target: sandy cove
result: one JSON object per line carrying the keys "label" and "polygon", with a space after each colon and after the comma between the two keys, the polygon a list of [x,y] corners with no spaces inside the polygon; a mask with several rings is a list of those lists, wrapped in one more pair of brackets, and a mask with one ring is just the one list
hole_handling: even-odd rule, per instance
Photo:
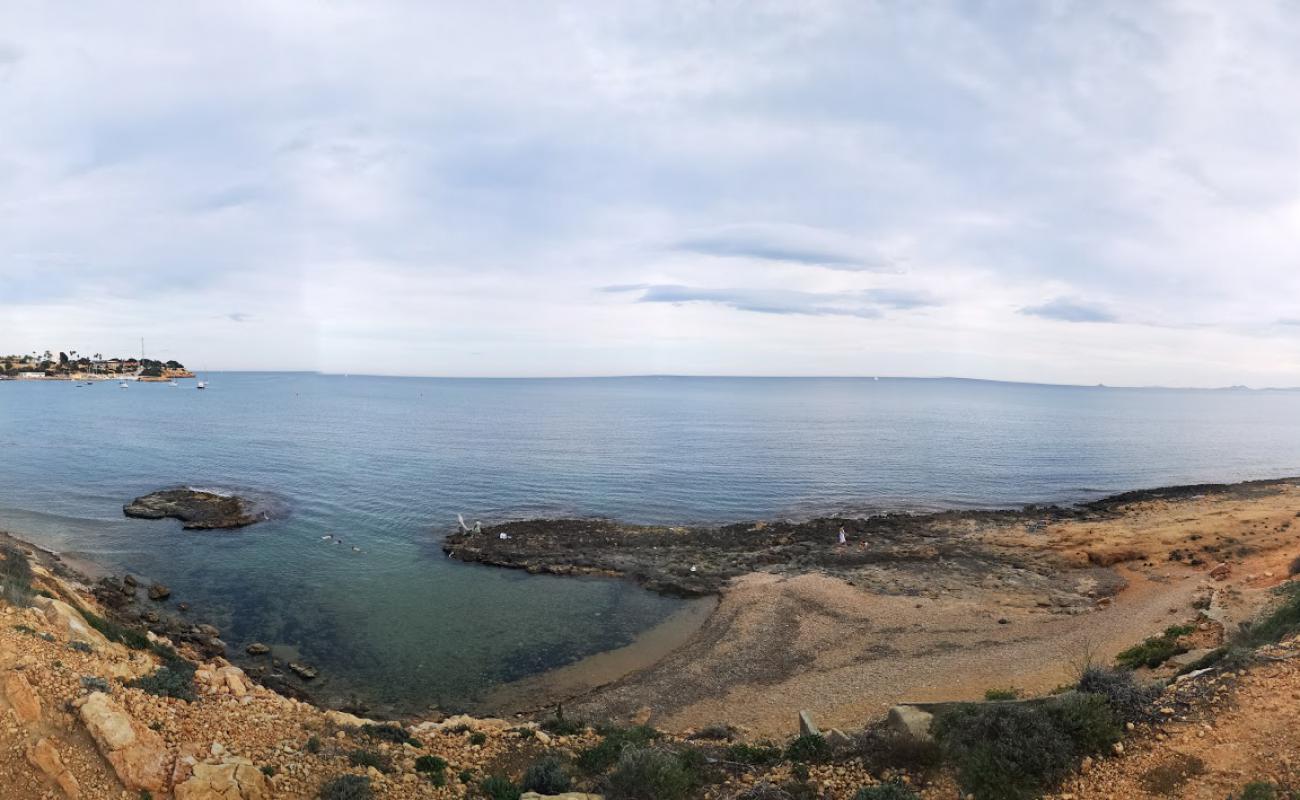
{"label": "sandy cove", "polygon": [[[877,525],[866,548],[833,544],[839,520],[807,522],[821,540],[808,565],[779,559],[757,571],[727,577],[718,583],[719,605],[698,630],[658,663],[611,682],[597,669],[584,684],[584,663],[501,689],[488,708],[535,707],[567,699],[566,709],[591,718],[644,719],[674,731],[727,722],[757,737],[793,735],[800,709],[810,709],[822,725],[857,729],[901,701],[981,699],[988,688],[1012,687],[1038,694],[1072,681],[1085,661],[1108,662],[1121,650],[1169,626],[1198,618],[1193,602],[1213,599],[1208,645],[1254,613],[1300,551],[1292,525],[1300,508],[1300,490],[1291,479],[1224,486],[1183,487],[1122,495],[1076,509],[1028,509],[1022,512],[961,512],[913,517],[900,526]],[[455,556],[538,571],[621,574],[652,586],[674,585],[678,577],[655,572],[655,565],[718,564],[727,571],[726,559],[688,544],[693,532],[674,528],[665,543],[658,529],[635,528],[604,546],[589,530],[576,553],[563,554],[563,532],[544,527],[548,541],[530,547],[530,523],[516,523],[448,542]],[[651,560],[637,560],[635,538],[650,535]],[[1210,569],[1226,561],[1232,574],[1223,582],[1209,577]],[[709,585],[698,568],[684,577],[690,587]],[[480,558],[466,551],[465,538],[484,549]],[[788,536],[800,547],[800,531]]]}

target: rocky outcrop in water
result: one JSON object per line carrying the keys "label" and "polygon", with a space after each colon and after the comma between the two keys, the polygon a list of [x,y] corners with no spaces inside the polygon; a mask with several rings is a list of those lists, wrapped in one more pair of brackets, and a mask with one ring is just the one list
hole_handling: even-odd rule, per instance
{"label": "rocky outcrop in water", "polygon": [[123,507],[125,516],[146,519],[174,518],[181,521],[184,529],[226,529],[248,526],[267,518],[265,513],[258,512],[248,500],[235,495],[225,495],[185,488],[157,491],[137,498]]}

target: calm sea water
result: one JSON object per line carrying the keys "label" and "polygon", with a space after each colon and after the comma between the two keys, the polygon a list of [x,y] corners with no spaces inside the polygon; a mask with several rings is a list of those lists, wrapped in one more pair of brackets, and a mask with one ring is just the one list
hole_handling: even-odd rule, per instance
{"label": "calm sea water", "polygon": [[[637,522],[703,522],[901,508],[985,507],[1082,500],[1136,487],[1300,475],[1300,393],[1091,389],[940,380],[738,379],[453,380],[218,372],[206,392],[148,384],[78,388],[66,382],[0,382],[0,525],[44,545],[167,583],[205,619],[218,623],[233,651],[252,641],[265,641],[324,668],[316,689],[325,700],[404,710],[465,706],[493,686],[624,643],[679,605],[616,581],[530,576],[447,561],[438,546],[460,512],[470,521],[536,516],[609,516]],[[236,532],[185,532],[175,523],[124,519],[120,507],[133,496],[174,484],[248,490],[270,495],[289,509],[286,517]]]}

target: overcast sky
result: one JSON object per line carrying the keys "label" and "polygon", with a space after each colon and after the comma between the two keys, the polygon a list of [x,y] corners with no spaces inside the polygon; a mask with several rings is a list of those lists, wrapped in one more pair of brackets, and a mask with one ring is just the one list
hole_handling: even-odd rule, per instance
{"label": "overcast sky", "polygon": [[0,1],[0,350],[65,349],[152,354],[208,369],[319,369],[334,372],[441,375],[600,375],[619,374],[944,375],[1075,383],[1300,385],[1300,11],[1293,2],[786,2],[293,2],[60,3]]}

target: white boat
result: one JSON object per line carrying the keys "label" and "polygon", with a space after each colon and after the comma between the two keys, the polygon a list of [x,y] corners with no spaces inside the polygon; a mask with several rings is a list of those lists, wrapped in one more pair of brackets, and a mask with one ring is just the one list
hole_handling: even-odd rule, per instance
{"label": "white boat", "polygon": [[174,379],[170,381],[169,382],[169,386],[174,387],[178,387],[179,385]]}
{"label": "white boat", "polygon": [[123,380],[119,382],[119,388],[123,389],[127,389],[128,387],[128,383],[124,380]]}
{"label": "white boat", "polygon": [[196,388],[201,390],[207,388],[207,381],[198,381],[196,387]]}

